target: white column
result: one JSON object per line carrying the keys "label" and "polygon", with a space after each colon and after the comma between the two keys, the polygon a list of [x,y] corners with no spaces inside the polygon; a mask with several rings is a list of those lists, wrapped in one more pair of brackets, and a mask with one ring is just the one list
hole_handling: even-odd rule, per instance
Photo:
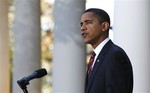
{"label": "white column", "polygon": [[80,18],[85,8],[85,1],[83,0],[55,0],[54,15],[55,22],[54,39],[54,48],[53,55],[54,53],[53,60],[53,93],[84,93],[85,66],[86,66],[85,61],[86,60],[85,57],[86,56],[85,51],[85,45],[82,40],[82,38],[80,32]]}
{"label": "white column", "polygon": [[9,38],[8,23],[8,1],[6,0],[0,0],[0,75],[1,73],[0,78],[0,93],[10,93],[10,74],[9,70],[10,72],[9,67]]}
{"label": "white column", "polygon": [[134,80],[134,93],[150,93],[150,51],[150,10],[150,0],[115,0],[114,17],[114,24],[113,28],[114,34],[114,41],[121,46],[126,50],[131,60],[133,66]]}
{"label": "white column", "polygon": [[[21,89],[17,83],[17,80],[21,80],[20,79],[33,73],[35,70],[40,69],[41,56],[40,53],[40,44],[41,46],[40,39],[40,32],[41,34],[40,25],[40,0],[15,0],[15,13],[14,32],[14,51],[13,70],[13,93],[23,93],[22,89]],[[31,81],[30,82],[30,83],[27,87],[29,93],[41,93],[41,86],[40,79],[35,79]]]}

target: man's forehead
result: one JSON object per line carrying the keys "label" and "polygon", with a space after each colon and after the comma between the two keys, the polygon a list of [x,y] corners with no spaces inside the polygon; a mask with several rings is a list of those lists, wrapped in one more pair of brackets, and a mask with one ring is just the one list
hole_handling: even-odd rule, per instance
{"label": "man's forehead", "polygon": [[92,12],[87,12],[83,14],[81,18],[81,21],[90,20],[91,20],[95,17],[94,16]]}
{"label": "man's forehead", "polygon": [[95,15],[91,12],[87,12],[83,14],[82,13],[82,17],[87,16],[91,17]]}

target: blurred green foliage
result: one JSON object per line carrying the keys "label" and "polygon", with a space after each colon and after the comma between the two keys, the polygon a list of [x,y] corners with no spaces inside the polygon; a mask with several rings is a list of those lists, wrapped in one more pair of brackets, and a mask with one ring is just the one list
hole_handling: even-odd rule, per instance
{"label": "blurred green foliage", "polygon": [[[53,14],[53,3],[49,2],[49,0],[41,0],[41,54],[42,52],[41,57],[41,65],[42,63],[41,67],[46,68],[48,73],[49,74],[45,76],[42,80],[42,93],[51,93],[52,91],[52,57],[53,53],[52,55],[53,45],[53,17],[52,12]],[[10,67],[11,81],[12,79],[12,72],[13,64],[12,66],[13,54],[13,41],[14,43],[13,33],[14,17],[15,17],[14,14],[15,9],[14,4],[14,0],[10,0],[8,1],[9,9],[8,18],[8,22],[10,41]]]}

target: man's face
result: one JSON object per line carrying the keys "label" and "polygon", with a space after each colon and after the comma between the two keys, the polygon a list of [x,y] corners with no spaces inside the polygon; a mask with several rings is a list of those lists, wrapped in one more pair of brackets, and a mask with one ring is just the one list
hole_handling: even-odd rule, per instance
{"label": "man's face", "polygon": [[81,26],[81,32],[83,39],[86,44],[91,44],[92,46],[96,44],[96,45],[101,42],[101,38],[103,34],[102,25],[102,23],[101,25],[97,17],[91,12],[87,12],[83,14],[81,18],[81,24],[80,22]]}

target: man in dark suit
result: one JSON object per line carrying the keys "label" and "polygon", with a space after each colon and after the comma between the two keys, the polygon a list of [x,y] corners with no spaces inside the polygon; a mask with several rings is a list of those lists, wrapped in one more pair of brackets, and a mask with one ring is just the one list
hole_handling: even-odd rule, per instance
{"label": "man in dark suit", "polygon": [[101,9],[92,8],[87,10],[83,13],[83,14],[81,18],[81,32],[83,39],[83,40],[86,44],[90,44],[93,48],[94,53],[95,53],[94,57],[93,62],[89,63],[88,69],[86,77],[85,86],[85,93],[132,93],[133,87],[133,77],[132,66],[128,57],[124,50],[118,46],[113,43],[109,38],[110,18],[108,14],[103,10]]}

